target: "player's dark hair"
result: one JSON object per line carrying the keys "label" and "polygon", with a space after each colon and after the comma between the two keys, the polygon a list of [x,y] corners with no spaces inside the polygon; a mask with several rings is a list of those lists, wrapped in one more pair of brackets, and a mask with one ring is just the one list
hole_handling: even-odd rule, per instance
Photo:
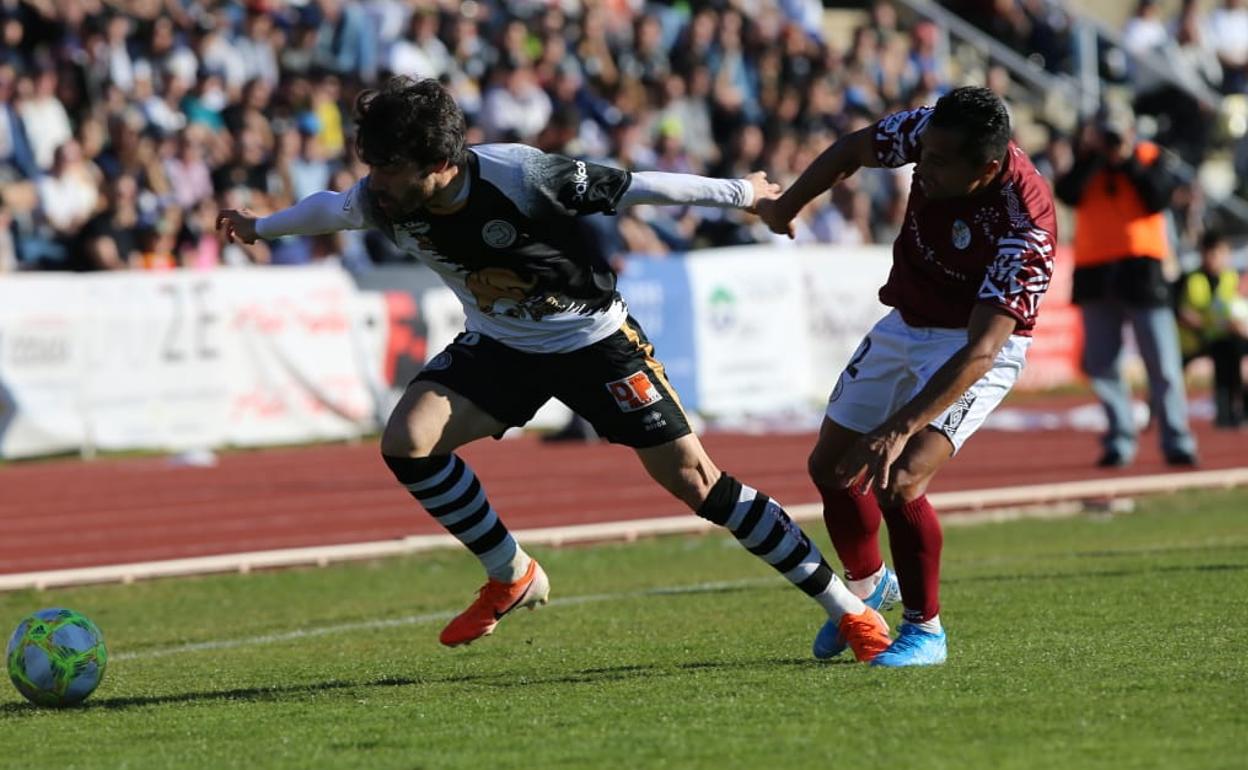
{"label": "player's dark hair", "polygon": [[465,143],[466,123],[463,113],[449,92],[435,79],[414,80],[406,77],[392,77],[380,88],[363,91],[356,99],[354,120],[356,128],[355,145],[360,158],[369,166],[386,166],[411,162],[423,167],[447,161],[453,164],[461,164],[466,156]]}
{"label": "player's dark hair", "polygon": [[962,138],[962,149],[967,155],[968,159],[977,164],[983,164],[1004,158],[1011,136],[1010,120],[1003,101],[989,88],[968,86],[955,89],[937,100],[929,125],[959,132]]}

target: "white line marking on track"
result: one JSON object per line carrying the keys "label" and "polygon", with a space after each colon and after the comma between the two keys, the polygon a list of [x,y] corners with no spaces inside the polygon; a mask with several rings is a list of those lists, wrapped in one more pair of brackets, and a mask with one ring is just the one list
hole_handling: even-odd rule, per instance
{"label": "white line marking on track", "polygon": [[[943,525],[973,524],[1029,518],[1053,518],[1076,515],[1089,503],[1101,508],[1109,501],[1134,495],[1174,492],[1187,489],[1212,489],[1248,486],[1248,467],[1127,477],[1111,477],[1071,482],[934,493],[928,498],[939,511],[956,513],[940,517]],[[326,566],[332,563],[418,553],[434,549],[463,547],[451,534],[429,534],[376,542],[294,548],[103,566],[0,575],[0,591],[50,588],[101,583],[129,583],[143,579],[236,572],[246,574],[254,570],[298,566]],[[674,503],[672,513],[661,517],[569,526],[513,530],[515,538],[526,545],[562,546],[566,544],[607,541],[630,541],[654,535],[702,533],[718,527],[690,513],[678,514]],[[821,518],[821,503],[785,506],[796,522]]]}

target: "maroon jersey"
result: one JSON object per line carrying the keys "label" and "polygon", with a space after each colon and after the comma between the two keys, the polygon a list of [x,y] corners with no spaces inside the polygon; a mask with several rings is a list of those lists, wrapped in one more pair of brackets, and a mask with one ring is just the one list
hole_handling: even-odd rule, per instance
{"label": "maroon jersey", "polygon": [[[879,295],[882,303],[897,308],[908,325],[919,327],[966,328],[974,305],[985,302],[1017,318],[1016,334],[1031,336],[1041,298],[1048,287],[1053,268],[1057,226],[1050,187],[1023,151],[1010,141],[1002,175],[988,187],[969,197],[929,200],[918,183],[912,185],[903,227],[894,244],[892,270]],[[890,115],[875,125],[875,150],[878,161],[886,167],[897,167],[920,160],[919,139],[934,109],[923,107]]]}

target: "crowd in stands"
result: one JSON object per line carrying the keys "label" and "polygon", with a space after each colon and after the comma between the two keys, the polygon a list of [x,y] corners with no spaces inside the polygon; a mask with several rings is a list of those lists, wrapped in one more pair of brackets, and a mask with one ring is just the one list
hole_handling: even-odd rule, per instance
{"label": "crowd in stands", "polygon": [[[439,78],[452,90],[469,117],[471,142],[522,141],[545,149],[632,168],[740,176],[762,167],[781,183],[789,182],[835,138],[893,109],[933,101],[950,86],[947,57],[933,24],[902,26],[892,5],[880,1],[846,48],[823,38],[820,0],[725,0],[671,4],[638,0],[551,2],[547,0],[249,0],[243,3],[208,0],[0,0],[0,270],[205,267],[254,262],[297,264],[337,255],[352,269],[400,258],[380,236],[362,233],[291,239],[252,248],[221,245],[214,236],[213,217],[218,207],[246,207],[265,214],[318,189],[344,189],[366,171],[352,151],[350,110],[355,94],[390,74]],[[613,253],[659,255],[705,246],[768,241],[773,237],[747,214],[650,207],[598,223]],[[890,241],[901,213],[909,174],[878,169],[839,187],[806,213],[796,241],[847,244]]]}
{"label": "crowd in stands", "polygon": [[[782,185],[792,181],[831,141],[890,111],[932,101],[970,75],[1008,95],[1010,77],[998,66],[972,74],[954,66],[945,36],[929,21],[906,22],[889,0],[877,0],[846,43],[826,38],[821,0],[364,0],[116,0],[0,0],[0,270],[205,267],[256,262],[298,264],[335,256],[352,269],[402,259],[382,237],[368,233],[292,239],[247,248],[219,243],[212,229],[218,207],[273,211],[319,189],[343,190],[366,171],[352,152],[351,106],[357,93],[391,74],[439,78],[452,90],[469,117],[471,142],[515,141],[624,167],[737,177],[761,168]],[[896,232],[908,190],[909,170],[869,169],[836,188],[803,213],[796,243],[888,243]],[[751,217],[736,212],[645,207],[596,223],[614,254],[659,255],[707,246],[777,241]],[[1228,33],[1248,17],[1237,0],[1194,25],[1192,3],[1173,21],[1159,21],[1147,0],[1124,34],[1131,48],[1175,44],[1217,30],[1192,66],[1217,87],[1243,90],[1248,44]],[[1070,23],[1054,0],[952,0],[946,4],[1057,71],[1071,66]],[[1073,163],[1073,141],[1055,129],[1035,150],[1040,169],[1055,179]],[[1203,212],[1198,188],[1186,187],[1175,194],[1181,234],[1194,246]],[[1183,33],[1162,40],[1153,21]]]}

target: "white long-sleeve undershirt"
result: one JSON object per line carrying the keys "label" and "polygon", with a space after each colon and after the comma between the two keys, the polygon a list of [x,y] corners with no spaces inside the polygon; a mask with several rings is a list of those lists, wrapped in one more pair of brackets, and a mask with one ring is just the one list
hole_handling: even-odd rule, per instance
{"label": "white long-sleeve undershirt", "polygon": [[[657,172],[636,172],[631,175],[631,183],[620,200],[619,207],[645,204],[705,206],[727,208],[747,208],[754,203],[753,186],[745,179],[718,179],[688,174]],[[345,193],[324,191],[311,194],[290,207],[258,220],[255,228],[260,237],[269,239],[292,235],[315,235],[369,227],[361,206],[351,200],[352,196],[362,194],[359,185]]]}
{"label": "white long-sleeve undershirt", "polygon": [[621,206],[644,204],[705,206],[729,208],[747,208],[754,204],[753,186],[745,179],[718,179],[689,174],[646,171],[633,173],[631,183],[621,199]]}
{"label": "white long-sleeve undershirt", "polygon": [[256,222],[256,232],[261,238],[270,239],[291,235],[317,235],[368,227],[360,207],[350,205],[350,196],[359,193],[358,186],[347,193],[324,191],[310,194],[292,206],[260,219]]}

